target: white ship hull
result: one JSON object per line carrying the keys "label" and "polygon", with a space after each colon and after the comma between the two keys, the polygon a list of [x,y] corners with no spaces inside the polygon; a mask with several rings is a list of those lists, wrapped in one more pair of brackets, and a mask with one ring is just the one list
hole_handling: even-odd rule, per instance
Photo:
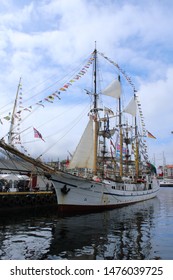
{"label": "white ship hull", "polygon": [[51,178],[54,184],[58,202],[58,209],[65,211],[73,211],[78,210],[82,211],[112,209],[116,207],[128,204],[134,203],[153,198],[156,196],[159,189],[159,185],[158,180],[154,178],[150,184],[143,182],[137,183],[124,182],[122,183],[110,181],[97,182],[78,177],[67,173],[59,173],[59,175],[52,175]]}

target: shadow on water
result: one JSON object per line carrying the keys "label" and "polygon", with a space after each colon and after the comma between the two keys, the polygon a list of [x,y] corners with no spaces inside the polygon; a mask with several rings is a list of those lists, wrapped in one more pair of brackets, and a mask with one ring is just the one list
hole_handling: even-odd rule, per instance
{"label": "shadow on water", "polygon": [[[17,215],[12,215],[0,218],[0,259],[47,259],[51,260],[56,259],[112,259],[157,259],[162,258],[171,259],[173,253],[167,249],[168,254],[162,253],[161,241],[157,237],[162,235],[164,230],[165,215],[168,215],[170,207],[157,197],[150,200],[104,212],[70,216],[60,216],[57,209],[44,209],[31,213],[21,213]],[[163,228],[159,233],[161,224]],[[172,243],[168,245],[172,248]]]}

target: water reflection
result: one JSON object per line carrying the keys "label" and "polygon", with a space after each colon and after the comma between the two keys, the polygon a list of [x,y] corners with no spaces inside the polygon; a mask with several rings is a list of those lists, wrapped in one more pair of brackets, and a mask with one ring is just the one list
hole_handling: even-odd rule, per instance
{"label": "water reflection", "polygon": [[151,234],[150,229],[152,226],[154,207],[155,209],[159,206],[159,201],[156,197],[156,199],[140,203],[110,211],[100,213],[81,216],[69,217],[58,220],[53,231],[53,236],[49,251],[46,258],[51,259],[58,258],[77,259],[145,259],[149,257],[151,249]]}
{"label": "water reflection", "polygon": [[27,219],[24,221],[22,221],[18,219],[11,220],[10,224],[6,223],[0,226],[0,259],[41,259],[43,254],[49,249],[52,236],[51,228],[53,223],[45,223],[44,218],[43,220],[39,218],[35,219]]}
{"label": "water reflection", "polygon": [[171,249],[173,244],[173,202],[173,189],[167,193],[162,191],[160,197],[154,199],[106,212],[61,217],[55,210],[48,213],[38,213],[26,215],[22,217],[12,217],[6,218],[1,217],[0,222],[0,259],[86,259],[119,259],[169,259],[173,258],[173,254]]}

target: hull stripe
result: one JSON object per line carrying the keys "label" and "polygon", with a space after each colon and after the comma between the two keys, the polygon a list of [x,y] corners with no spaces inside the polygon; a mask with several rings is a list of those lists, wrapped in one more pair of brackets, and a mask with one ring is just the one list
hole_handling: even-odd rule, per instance
{"label": "hull stripe", "polygon": [[134,196],[132,197],[138,196],[142,196],[155,193],[159,190],[157,188],[157,190],[150,192],[146,192],[146,194],[144,190],[142,194],[134,194],[134,191],[133,194],[128,194],[130,195],[124,194],[120,194],[114,193],[116,194],[112,193],[104,192],[104,194],[114,196],[118,196],[129,197]]}

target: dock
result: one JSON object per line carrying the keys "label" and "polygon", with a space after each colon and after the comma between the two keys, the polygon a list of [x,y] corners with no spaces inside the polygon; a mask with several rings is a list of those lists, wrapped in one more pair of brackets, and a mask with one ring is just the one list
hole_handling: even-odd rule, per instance
{"label": "dock", "polygon": [[31,191],[27,192],[0,192],[0,211],[8,210],[9,211],[25,209],[41,208],[48,207],[57,207],[57,197],[55,193],[51,191],[42,191],[34,192]]}

